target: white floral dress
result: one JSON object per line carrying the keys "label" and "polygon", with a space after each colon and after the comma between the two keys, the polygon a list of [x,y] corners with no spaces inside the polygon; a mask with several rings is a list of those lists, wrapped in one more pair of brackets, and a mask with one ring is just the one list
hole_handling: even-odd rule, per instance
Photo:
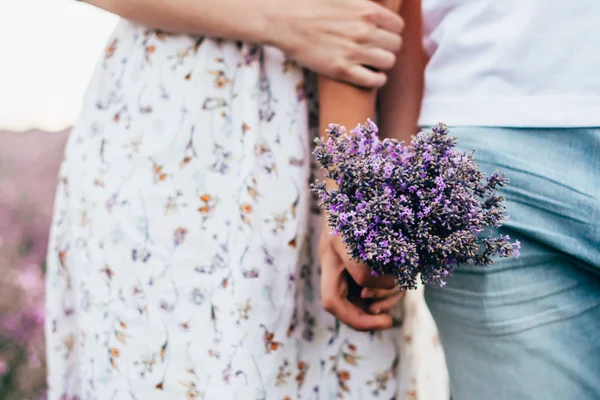
{"label": "white floral dress", "polygon": [[70,138],[61,170],[49,250],[47,284],[47,329],[50,399],[372,399],[447,399],[447,383],[443,356],[433,323],[419,291],[408,296],[403,326],[381,333],[359,333],[340,324],[322,309],[319,297],[319,263],[315,255],[320,217],[308,184],[313,178],[310,145],[316,119],[315,94],[305,73],[276,49],[181,35],[170,35],[122,21],[115,31],[87,91],[81,116]]}

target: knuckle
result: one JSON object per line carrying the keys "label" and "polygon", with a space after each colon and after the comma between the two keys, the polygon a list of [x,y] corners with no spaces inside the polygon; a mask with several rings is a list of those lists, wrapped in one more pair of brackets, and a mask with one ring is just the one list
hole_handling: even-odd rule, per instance
{"label": "knuckle", "polygon": [[[383,283],[384,288],[386,289],[390,292],[394,291],[397,293],[396,285],[395,281],[391,280],[386,280],[385,283]],[[391,293],[390,294],[391,296]]]}
{"label": "knuckle", "polygon": [[346,52],[346,56],[348,60],[348,61],[352,62],[361,59],[361,58],[364,53],[364,47],[362,47],[360,43],[356,42],[354,46],[349,47]]}
{"label": "knuckle", "polygon": [[363,43],[367,42],[372,35],[374,28],[371,24],[363,23],[355,25],[352,31],[352,36],[355,41],[359,43]]}
{"label": "knuckle", "polygon": [[328,312],[332,314],[334,313],[335,306],[333,301],[331,298],[325,297],[320,301],[322,301],[322,305],[324,309]]}
{"label": "knuckle", "polygon": [[370,275],[369,277],[369,273],[364,271],[359,271],[354,278],[357,284],[361,286],[366,286],[369,281]]}
{"label": "knuckle", "polygon": [[334,77],[338,79],[343,80],[347,79],[349,76],[349,66],[344,62],[342,62],[338,61],[332,65],[332,70]]}
{"label": "knuckle", "polygon": [[370,22],[374,22],[382,12],[382,7],[376,2],[364,2],[361,12],[361,16],[364,21]]}

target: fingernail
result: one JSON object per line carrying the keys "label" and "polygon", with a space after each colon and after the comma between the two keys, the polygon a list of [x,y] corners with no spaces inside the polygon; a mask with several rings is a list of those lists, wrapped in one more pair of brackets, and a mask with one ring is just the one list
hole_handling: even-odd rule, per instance
{"label": "fingernail", "polygon": [[372,312],[377,315],[378,314],[380,314],[381,310],[380,309],[376,309]]}

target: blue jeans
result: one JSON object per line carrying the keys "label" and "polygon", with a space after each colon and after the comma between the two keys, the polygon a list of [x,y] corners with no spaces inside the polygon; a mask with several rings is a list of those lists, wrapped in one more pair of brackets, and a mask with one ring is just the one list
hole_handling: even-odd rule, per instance
{"label": "blue jeans", "polygon": [[520,259],[500,259],[491,267],[469,266],[459,267],[445,288],[430,287],[426,288],[426,298],[439,329],[449,368],[452,395],[454,400],[536,399],[561,399],[600,400],[600,129],[535,129],[456,127],[450,129],[451,135],[458,137],[460,147],[465,150],[476,148],[475,158],[487,174],[497,170],[506,173],[510,180],[510,185],[502,190],[510,219],[501,231],[522,242]]}

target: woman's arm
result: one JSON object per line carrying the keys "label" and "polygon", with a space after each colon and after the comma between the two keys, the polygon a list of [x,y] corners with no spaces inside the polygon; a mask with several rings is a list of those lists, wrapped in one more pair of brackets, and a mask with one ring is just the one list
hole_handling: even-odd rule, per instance
{"label": "woman's arm", "polygon": [[419,116],[424,87],[424,71],[427,61],[427,57],[422,44],[422,27],[421,0],[408,0],[403,3],[400,15],[406,20],[406,28],[403,34],[403,45],[398,55],[397,62],[388,75],[388,83],[380,90],[379,99],[379,121],[380,134],[385,137],[394,138],[408,143],[413,135],[418,132],[417,120]]}
{"label": "woman's arm", "polygon": [[265,41],[264,35],[267,31],[265,13],[261,11],[265,5],[265,0],[251,0],[245,1],[231,0],[91,0],[82,0],[85,2],[135,22],[170,32],[175,32],[210,36],[238,40],[244,39],[249,42],[261,43]]}
{"label": "woman's arm", "polygon": [[393,66],[394,55],[400,48],[400,33],[403,28],[402,18],[376,2],[369,0],[146,0],[83,0],[88,3],[138,23],[166,31],[208,36],[254,43],[272,45],[279,48],[304,66],[321,74],[366,87],[381,87],[386,81],[385,73],[368,70],[364,65],[386,71]]}

